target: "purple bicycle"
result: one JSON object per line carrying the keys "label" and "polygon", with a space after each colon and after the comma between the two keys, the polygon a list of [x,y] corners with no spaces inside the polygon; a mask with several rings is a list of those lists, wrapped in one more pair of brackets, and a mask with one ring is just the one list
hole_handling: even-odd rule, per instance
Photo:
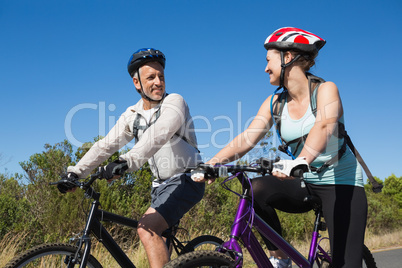
{"label": "purple bicycle", "polygon": [[[318,197],[312,196],[308,196],[303,200],[312,204],[316,215],[314,225],[308,257],[306,258],[286,241],[254,212],[253,207],[253,199],[250,193],[251,181],[245,172],[259,173],[263,175],[271,172],[273,164],[276,160],[271,160],[261,159],[254,165],[249,166],[231,165],[218,165],[214,167],[206,165],[202,165],[198,167],[198,171],[203,170],[205,173],[212,174],[216,177],[224,177],[226,178],[222,185],[229,190],[225,183],[237,177],[243,187],[242,194],[236,193],[240,199],[232,227],[229,241],[224,243],[214,251],[197,251],[185,254],[171,261],[165,266],[166,268],[177,267],[234,267],[238,268],[243,267],[243,253],[240,241],[250,254],[257,266],[262,268],[273,267],[263,248],[253,232],[253,228],[269,240],[292,259],[293,263],[299,267],[331,267],[331,256],[329,252],[323,249],[320,243],[329,238],[322,238],[319,232],[326,230],[325,224],[322,220],[321,201]],[[363,257],[363,267],[375,268],[376,264],[374,258],[368,248],[364,246]],[[305,168],[297,167],[293,169],[291,175],[299,178],[303,181],[303,173]]]}

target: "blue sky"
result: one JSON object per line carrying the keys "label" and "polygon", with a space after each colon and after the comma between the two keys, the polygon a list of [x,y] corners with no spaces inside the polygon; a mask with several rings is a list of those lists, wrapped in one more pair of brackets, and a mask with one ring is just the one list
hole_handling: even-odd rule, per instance
{"label": "blue sky", "polygon": [[263,46],[265,38],[276,29],[285,26],[294,26],[310,31],[327,40],[312,71],[316,74],[338,85],[344,105],[346,129],[374,175],[383,179],[392,174],[402,177],[401,144],[401,116],[400,101],[402,96],[400,85],[402,55],[401,50],[402,2],[398,0],[368,1],[331,1],[319,0],[289,1],[186,0],[144,1],[39,1],[0,0],[0,58],[0,77],[1,99],[0,112],[2,127],[0,133],[1,172],[22,173],[18,163],[29,159],[32,154],[43,152],[45,143],[54,144],[70,137],[70,141],[79,142],[92,141],[95,136],[104,134],[127,107],[137,102],[139,97],[126,70],[126,64],[132,52],[142,47],[153,47],[162,50],[167,57],[166,72],[167,92],[182,94],[189,105],[198,130],[198,138],[204,158],[211,157],[234,136],[246,128],[250,118],[257,113],[259,106],[275,89],[269,82],[269,76],[264,73],[266,52]]}

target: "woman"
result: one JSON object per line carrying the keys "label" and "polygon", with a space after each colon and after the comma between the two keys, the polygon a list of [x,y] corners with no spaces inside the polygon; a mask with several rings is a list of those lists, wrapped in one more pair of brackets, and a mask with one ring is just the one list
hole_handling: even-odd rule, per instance
{"label": "woman", "polygon": [[[256,117],[245,131],[239,135],[211,159],[207,164],[227,163],[238,159],[250,151],[275,123],[285,148],[289,154],[306,159],[312,171],[304,174],[306,187],[302,187],[300,181],[288,176],[281,172],[275,172],[270,176],[253,179],[253,187],[256,212],[281,235],[281,227],[275,208],[290,213],[300,213],[313,209],[302,201],[305,196],[311,194],[319,196],[322,200],[324,216],[329,231],[334,267],[361,267],[361,260],[367,213],[367,200],[364,192],[361,168],[353,154],[344,141],[342,129],[344,120],[342,104],[337,87],[334,83],[324,81],[308,73],[319,51],[325,44],[325,40],[309,32],[297,28],[285,27],[277,30],[267,38],[264,45],[267,50],[267,65],[265,71],[270,77],[270,83],[284,90],[284,94],[274,94],[268,97],[261,106]],[[266,241],[274,267],[291,267],[291,260],[272,244]],[[312,111],[312,104],[316,100],[316,111]]]}

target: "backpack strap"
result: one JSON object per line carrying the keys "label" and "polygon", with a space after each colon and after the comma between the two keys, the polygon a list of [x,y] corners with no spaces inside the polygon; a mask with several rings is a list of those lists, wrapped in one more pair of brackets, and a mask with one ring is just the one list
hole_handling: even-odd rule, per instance
{"label": "backpack strap", "polygon": [[133,134],[135,139],[135,143],[139,142],[138,141],[138,131],[141,130],[145,131],[148,127],[147,125],[143,126],[140,125],[140,122],[141,116],[137,111],[137,114],[133,124]]}
{"label": "backpack strap", "polygon": [[345,139],[346,140],[349,147],[354,154],[356,158],[362,167],[366,174],[372,186],[372,188],[373,192],[378,193],[382,191],[383,185],[379,184],[374,178],[368,167],[362,158],[360,154],[354,146],[349,136],[345,131],[346,134]]}
{"label": "backpack strap", "polygon": [[347,144],[345,139],[341,147],[338,151],[337,155],[336,155],[327,161],[320,167],[319,168],[312,166],[310,166],[310,170],[314,171],[318,173],[322,172],[323,170],[332,165],[336,163],[343,155],[346,152]]}
{"label": "backpack strap", "polygon": [[[135,143],[137,143],[139,139],[138,138],[138,131],[141,130],[145,131],[152,125],[153,125],[160,116],[161,110],[159,109],[156,111],[155,120],[149,124],[142,126],[140,124],[141,115],[137,112],[137,114],[133,124],[133,134],[135,139]],[[173,134],[178,136],[193,147],[200,153],[200,152],[197,146],[189,141],[186,137],[182,136],[177,133]]]}
{"label": "backpack strap", "polygon": [[278,89],[277,89],[272,96],[271,99],[270,107],[271,111],[271,116],[273,120],[278,137],[281,144],[278,146],[278,150],[285,153],[290,156],[294,159],[296,158],[290,151],[288,148],[289,147],[289,143],[284,140],[281,135],[281,118],[283,110],[287,97],[287,90],[283,90],[278,96],[278,97],[274,103],[273,99]]}
{"label": "backpack strap", "polygon": [[[308,83],[308,84],[310,91],[310,104],[313,115],[316,116],[317,110],[317,93],[318,89],[321,84],[326,82],[325,80],[319,77],[315,76],[310,73],[307,73]],[[317,85],[314,87],[315,83]]]}

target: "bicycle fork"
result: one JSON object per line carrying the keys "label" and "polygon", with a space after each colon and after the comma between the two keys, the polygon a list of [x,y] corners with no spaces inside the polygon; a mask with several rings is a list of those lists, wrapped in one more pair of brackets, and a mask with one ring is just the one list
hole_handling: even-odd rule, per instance
{"label": "bicycle fork", "polygon": [[318,240],[321,236],[320,237],[319,231],[325,231],[326,227],[325,223],[321,221],[322,216],[322,212],[320,209],[316,210],[316,217],[314,225],[314,229],[312,233],[312,236],[308,259],[312,266],[314,262],[319,253],[322,256],[320,257],[328,260],[331,261],[331,258],[327,252],[319,245],[319,241]]}
{"label": "bicycle fork", "polygon": [[[93,222],[93,220],[95,217],[95,213],[99,206],[99,202],[95,201],[93,201],[91,207],[90,212],[88,216],[87,222],[82,235],[77,244],[78,249],[77,250],[75,254],[73,259],[70,259],[67,255],[65,262],[68,263],[68,268],[72,268],[76,265],[74,264],[80,263],[80,268],[82,268],[86,267],[87,261],[88,260],[91,248],[91,240],[89,235],[91,231],[91,227]],[[84,245],[84,248],[82,256],[80,256],[81,249],[83,248]]]}
{"label": "bicycle fork", "polygon": [[252,207],[249,203],[249,198],[246,191],[241,197],[236,214],[235,220],[232,226],[232,229],[229,241],[224,243],[220,251],[224,253],[228,252],[233,257],[235,257],[236,262],[235,267],[237,268],[242,267],[243,263],[243,254],[242,249],[238,242],[240,238],[252,257],[256,263],[258,267],[272,267],[270,262],[259,243],[258,239],[256,238],[251,229],[252,221],[252,217],[254,217],[254,213],[251,211]]}

